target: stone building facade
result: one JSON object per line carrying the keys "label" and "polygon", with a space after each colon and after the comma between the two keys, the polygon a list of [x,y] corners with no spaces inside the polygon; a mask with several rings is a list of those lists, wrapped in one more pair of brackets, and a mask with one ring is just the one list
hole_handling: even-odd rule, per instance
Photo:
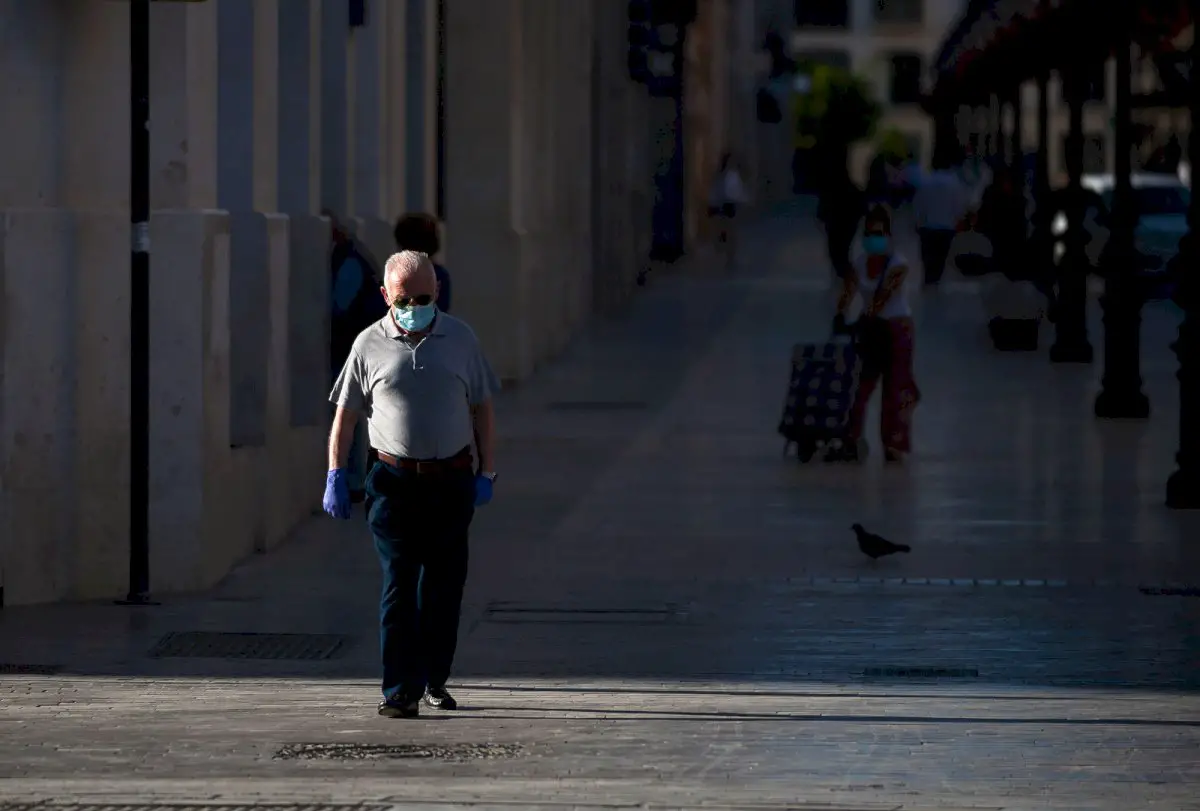
{"label": "stone building facade", "polygon": [[[363,25],[350,25],[349,0],[206,0],[152,4],[151,139],[151,591],[158,593],[204,589],[247,555],[272,548],[319,506],[327,426],[329,221],[318,213],[327,208],[352,225],[369,252],[381,259],[391,251],[390,223],[405,209],[437,210],[446,220],[445,260],[455,279],[455,308],[479,333],[501,377],[518,381],[560,350],[593,312],[616,309],[629,295],[649,242],[650,175],[645,91],[625,77],[623,4],[602,0],[365,0]],[[116,597],[128,586],[130,455],[129,4],[94,0],[0,0],[3,27],[0,156],[0,586],[8,604]]]}

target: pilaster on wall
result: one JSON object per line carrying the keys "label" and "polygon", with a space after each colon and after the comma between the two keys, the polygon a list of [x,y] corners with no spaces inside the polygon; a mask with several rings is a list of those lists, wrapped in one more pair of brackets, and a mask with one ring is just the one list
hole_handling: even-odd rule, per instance
{"label": "pilaster on wall", "polygon": [[0,61],[6,79],[0,86],[0,106],[6,113],[0,156],[0,582],[7,602],[15,604],[110,595],[125,585],[128,556],[129,417],[128,10],[119,4],[34,4],[5,0],[0,5],[6,35]]}
{"label": "pilaster on wall", "polygon": [[151,203],[155,209],[214,209],[218,206],[217,183],[217,65],[218,3],[152,3],[151,8],[151,53],[150,102],[154,115],[151,131]]}
{"label": "pilaster on wall", "polygon": [[349,168],[348,157],[350,108],[347,97],[349,74],[348,66],[349,30],[347,4],[341,0],[317,0],[320,4],[320,18],[317,29],[320,39],[319,61],[320,91],[319,197],[319,206],[328,208],[345,217],[349,199]]}
{"label": "pilaster on wall", "polygon": [[455,277],[455,311],[475,328],[501,378],[520,379],[531,373],[535,359],[530,323],[537,306],[551,304],[531,301],[525,259],[526,196],[517,184],[529,177],[522,144],[527,128],[528,94],[521,92],[524,61],[534,57],[520,37],[523,0],[448,0],[446,5],[447,45],[447,218],[449,229],[471,237],[453,241],[446,254]]}
{"label": "pilaster on wall", "polygon": [[350,62],[352,71],[347,94],[352,112],[347,116],[352,126],[352,136],[348,140],[352,153],[349,176],[352,184],[347,214],[362,218],[385,219],[389,216],[385,209],[382,196],[390,170],[392,152],[385,138],[391,99],[387,96],[386,67],[388,57],[385,36],[391,11],[396,5],[383,0],[365,0],[367,26],[350,29]]}

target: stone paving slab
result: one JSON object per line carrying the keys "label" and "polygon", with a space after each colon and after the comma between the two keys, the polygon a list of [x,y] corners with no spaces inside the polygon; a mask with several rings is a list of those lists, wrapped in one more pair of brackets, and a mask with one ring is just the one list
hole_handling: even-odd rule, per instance
{"label": "stone paving slab", "polygon": [[[501,782],[523,802],[581,802],[597,781],[607,781],[606,802],[668,802],[673,791],[703,797],[712,804],[825,802],[851,807],[1031,807],[1029,789],[1070,809],[1164,802],[1192,809],[1200,709],[1193,698],[1099,690],[1093,694],[928,687],[798,689],[795,683],[764,683],[733,691],[728,683],[660,684],[598,682],[589,687],[531,681],[476,684],[461,690],[465,711],[399,725],[362,714],[362,683],[287,683],[232,681],[109,683],[28,681],[26,695],[8,703],[5,716],[14,724],[0,739],[0,797],[71,797],[79,801],[111,790],[158,801],[189,781],[208,780],[200,793],[181,795],[190,799],[240,801],[274,781],[287,780],[288,789],[262,797],[369,800],[389,795],[447,802],[485,793],[489,801]],[[464,742],[514,744],[522,749],[515,758],[461,762],[406,760],[366,762],[278,761],[273,756],[284,743],[333,742],[451,745]],[[27,743],[35,733],[60,739],[36,748]],[[92,738],[103,728],[105,745]]]}
{"label": "stone paving slab", "polygon": [[[943,291],[918,297],[918,374],[925,396],[917,419],[917,452],[905,469],[803,467],[782,458],[775,430],[792,342],[822,338],[832,297],[811,221],[783,216],[746,231],[744,267],[731,276],[713,267],[656,274],[627,315],[595,326],[563,356],[498,401],[503,478],[498,500],[478,515],[455,688],[466,709],[400,724],[375,717],[377,565],[361,522],[311,521],[281,550],[249,561],[210,594],[169,597],[161,607],[61,606],[0,611],[0,664],[54,665],[50,675],[0,672],[0,801],[210,803],[377,803],[385,807],[473,808],[1200,809],[1200,597],[1186,596],[1200,578],[1200,522],[1160,506],[1177,434],[1171,341],[1179,313],[1157,304],[1146,311],[1144,374],[1156,417],[1145,425],[1104,425],[1089,416],[1100,367],[1054,368],[1043,355],[1002,356],[986,347],[973,285],[952,280]],[[163,634],[189,631],[344,634],[348,644],[324,662],[149,656]],[[451,753],[485,745],[520,748],[514,757],[279,760],[274,754],[295,744],[388,745]],[[915,547],[912,554],[871,563],[857,554],[847,526],[855,520]]]}

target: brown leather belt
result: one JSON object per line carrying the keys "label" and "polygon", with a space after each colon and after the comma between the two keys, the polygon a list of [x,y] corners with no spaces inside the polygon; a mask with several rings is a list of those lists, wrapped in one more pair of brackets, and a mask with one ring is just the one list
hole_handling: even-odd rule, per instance
{"label": "brown leather belt", "polygon": [[453,456],[440,459],[428,459],[422,460],[398,457],[376,450],[376,454],[380,461],[396,469],[413,471],[419,474],[432,474],[471,469],[473,462],[469,446]]}

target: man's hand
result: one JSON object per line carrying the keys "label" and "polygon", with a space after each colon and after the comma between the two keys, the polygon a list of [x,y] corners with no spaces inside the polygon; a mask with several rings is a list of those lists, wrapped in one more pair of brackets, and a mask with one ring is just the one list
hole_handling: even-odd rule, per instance
{"label": "man's hand", "polygon": [[323,507],[326,513],[335,518],[350,519],[351,503],[346,477],[345,469],[339,468],[328,471],[327,480],[323,502]]}
{"label": "man's hand", "polygon": [[475,497],[474,506],[478,507],[486,505],[491,502],[493,497],[494,485],[493,477],[483,473],[479,473],[475,478]]}

